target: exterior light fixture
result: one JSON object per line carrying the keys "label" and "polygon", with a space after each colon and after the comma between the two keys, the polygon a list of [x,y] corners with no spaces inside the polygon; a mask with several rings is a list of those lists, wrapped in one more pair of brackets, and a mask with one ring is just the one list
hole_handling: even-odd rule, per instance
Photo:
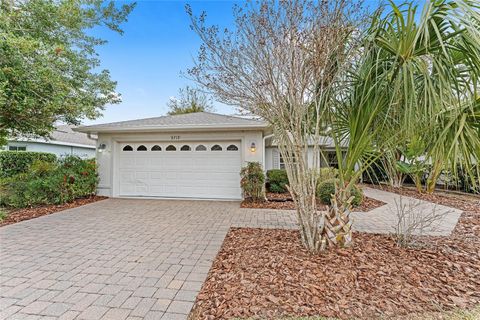
{"label": "exterior light fixture", "polygon": [[250,151],[253,153],[255,153],[256,149],[256,147],[255,142],[252,142],[250,147]]}
{"label": "exterior light fixture", "polygon": [[100,152],[104,152],[106,150],[107,146],[105,143],[100,143],[102,144],[99,144],[97,149],[99,153]]}

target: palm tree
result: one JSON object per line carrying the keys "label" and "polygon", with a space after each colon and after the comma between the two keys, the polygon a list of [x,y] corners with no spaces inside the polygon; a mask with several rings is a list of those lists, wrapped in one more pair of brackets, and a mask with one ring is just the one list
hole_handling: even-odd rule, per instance
{"label": "palm tree", "polygon": [[[455,172],[460,163],[471,177],[475,176],[474,169],[480,154],[480,118],[477,80],[480,69],[480,35],[478,6],[470,2],[460,0],[452,2],[438,1],[426,4],[417,19],[417,7],[410,2],[397,6],[391,1],[387,14],[378,11],[374,16],[370,27],[365,34],[363,47],[352,67],[326,105],[330,114],[331,134],[336,142],[336,151],[339,162],[339,181],[325,222],[327,238],[330,243],[348,245],[352,243],[350,192],[364,171],[381,158],[389,160],[391,167],[397,170],[398,161],[405,155],[401,153],[414,143],[421,146],[422,158],[416,158],[432,165],[427,191],[431,192],[440,172],[446,168]],[[341,145],[347,145],[346,156],[342,157]]]}
{"label": "palm tree", "polygon": [[[389,6],[391,10],[384,15],[377,13],[367,33],[365,51],[356,72],[369,64],[374,71],[375,77],[360,76],[353,80],[363,82],[369,89],[377,91],[373,94],[385,104],[379,120],[374,123],[383,123],[381,131],[376,130],[373,142],[382,153],[383,159],[392,184],[399,185],[402,180],[402,171],[399,165],[408,158],[406,152],[414,142],[425,147],[414,159],[422,158],[423,164],[431,166],[426,191],[433,192],[438,177],[443,170],[449,170],[455,174],[459,165],[468,168],[473,168],[472,164],[478,161],[480,153],[480,137],[478,129],[479,117],[478,107],[479,89],[478,76],[480,72],[480,5],[470,1],[461,0],[449,2],[443,1],[426,2],[421,13],[417,15],[418,7],[410,2],[397,6],[391,1]],[[362,94],[356,87],[355,95]],[[342,107],[352,108],[347,104]]]}

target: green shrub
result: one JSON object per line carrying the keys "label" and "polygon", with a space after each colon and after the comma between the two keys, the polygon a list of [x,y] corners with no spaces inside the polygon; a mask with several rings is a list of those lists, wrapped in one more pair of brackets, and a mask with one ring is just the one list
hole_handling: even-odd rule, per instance
{"label": "green shrub", "polygon": [[0,222],[1,222],[7,218],[7,214],[1,207],[0,209]]}
{"label": "green shrub", "polygon": [[57,158],[55,154],[40,152],[13,151],[12,151],[0,151],[0,178],[6,178],[11,177],[18,174],[27,172],[30,166],[37,160],[53,163]]}
{"label": "green shrub", "polygon": [[246,166],[242,168],[241,173],[241,186],[243,193],[245,199],[249,199],[253,201],[263,201],[265,198],[264,192],[265,176],[263,172],[262,166],[257,162],[248,162]]}
{"label": "green shrub", "polygon": [[[338,183],[338,179],[331,179],[320,182],[317,186],[316,195],[319,200],[323,203],[329,205],[331,204],[331,198],[335,191],[335,183]],[[351,203],[353,207],[359,206],[363,200],[363,193],[361,189],[356,186],[351,191],[350,195],[354,197]]]}
{"label": "green shrub", "polygon": [[33,163],[28,171],[9,178],[3,179],[0,186],[3,196],[1,202],[5,205],[18,208],[47,204],[60,204],[72,201],[77,198],[89,196],[95,194],[98,181],[98,177],[96,165],[94,160],[83,160],[74,156],[69,156],[59,160],[53,164],[47,162],[37,161]]}
{"label": "green shrub", "polygon": [[268,189],[270,192],[279,193],[287,192],[286,185],[288,185],[288,177],[286,171],[287,170],[277,169],[267,170]]}
{"label": "green shrub", "polygon": [[331,167],[323,167],[325,168],[321,168],[319,172],[319,178],[318,176],[319,181],[323,181],[337,178],[338,174],[338,169]]}

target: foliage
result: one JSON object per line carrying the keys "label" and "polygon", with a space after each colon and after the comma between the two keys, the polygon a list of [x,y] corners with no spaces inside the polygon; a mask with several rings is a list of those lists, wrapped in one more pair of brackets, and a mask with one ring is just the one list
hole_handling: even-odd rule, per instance
{"label": "foliage", "polygon": [[[338,81],[342,79],[357,53],[358,45],[358,32],[366,21],[361,1],[351,0],[320,1],[310,0],[281,1],[269,0],[256,1],[251,0],[235,6],[233,12],[235,25],[231,30],[206,24],[206,13],[195,16],[188,5],[187,12],[190,16],[192,29],[199,37],[202,43],[197,59],[188,71],[189,76],[207,91],[213,93],[219,102],[236,106],[244,112],[262,118],[270,124],[284,160],[289,182],[289,190],[296,206],[297,217],[300,227],[302,244],[311,252],[318,252],[337,243],[337,231],[344,229],[331,225],[322,225],[324,213],[316,209],[315,193],[318,176],[315,170],[320,160],[320,143],[315,143],[311,149],[311,141],[319,141],[329,126],[325,115],[326,105],[335,95]],[[349,220],[338,215],[339,224]],[[307,159],[313,148],[313,162]]]}
{"label": "foliage", "polygon": [[94,160],[84,160],[74,156],[69,156],[61,159],[54,163],[38,160],[33,163],[25,173],[21,173],[11,177],[2,180],[1,186],[2,192],[2,203],[8,206],[17,208],[48,204],[61,204],[72,201],[77,198],[95,195],[98,182],[97,168]]}
{"label": "foliage", "polygon": [[[332,196],[334,196],[336,192],[336,187],[339,183],[339,179],[332,179],[319,182],[316,192],[317,198],[323,203],[329,205],[331,204]],[[361,189],[355,186],[350,190],[350,197],[354,197],[350,202],[353,207],[357,207],[362,203],[363,199],[363,193]]]}
{"label": "foliage", "polygon": [[242,168],[241,173],[241,186],[244,194],[244,198],[249,199],[253,201],[265,201],[265,196],[264,191],[265,177],[262,166],[257,162],[249,162],[246,166]]}
{"label": "foliage", "polygon": [[418,139],[414,139],[408,143],[405,150],[403,152],[405,160],[403,161],[399,160],[396,164],[396,170],[402,173],[410,176],[414,182],[418,191],[421,192],[422,190],[422,181],[424,176],[427,171],[427,165],[421,157],[425,154],[425,147],[423,143]]}
{"label": "foliage", "polygon": [[11,136],[23,135],[46,136],[54,129],[54,122],[59,121],[69,124],[79,124],[80,119],[85,118],[93,119],[99,116],[105,105],[120,102],[119,96],[115,92],[116,83],[111,80],[108,70],[99,70],[100,64],[95,48],[99,45],[106,44],[105,40],[92,36],[90,28],[105,27],[121,34],[120,24],[125,21],[136,4],[126,4],[118,7],[115,1],[105,2],[101,0],[64,0],[28,1],[12,0],[0,2],[0,78],[0,142],[7,134]]}
{"label": "foliage", "polygon": [[55,154],[40,152],[16,151],[0,151],[0,178],[11,177],[20,173],[26,172],[31,165],[36,161],[40,161],[52,163],[56,162],[56,156]]}
{"label": "foliage", "polygon": [[[375,144],[382,144],[381,150],[385,161],[384,165],[390,181],[395,187],[401,185],[404,173],[411,175],[418,185],[419,175],[426,163],[432,164],[426,187],[426,192],[433,192],[437,180],[443,169],[455,173],[458,163],[470,168],[480,153],[480,107],[478,78],[480,67],[480,7],[478,2],[459,0],[456,1],[426,1],[420,14],[415,2],[406,2],[397,6],[394,2],[390,2],[386,12],[380,12],[376,15],[366,36],[366,49],[359,65],[373,70],[376,77],[361,77],[366,85],[361,92],[371,92],[384,101],[383,110],[376,123],[384,123],[383,130],[376,133],[373,140]],[[413,158],[411,152],[412,142],[420,148]],[[417,156],[423,154],[422,160]]]}
{"label": "foliage", "polygon": [[169,110],[168,114],[170,115],[185,114],[199,112],[214,111],[211,100],[204,94],[200,91],[196,89],[187,86],[183,89],[179,89],[179,97],[172,97],[167,104]]}
{"label": "foliage", "polygon": [[268,170],[266,174],[268,183],[268,188],[270,192],[278,193],[282,193],[287,192],[286,184],[287,186],[288,184],[288,177],[286,171],[287,170],[279,169],[271,169],[273,170]]}
{"label": "foliage", "polygon": [[337,178],[338,176],[338,169],[330,167],[324,167],[319,169],[319,176],[318,180],[321,181],[323,181]]}
{"label": "foliage", "polygon": [[1,208],[0,209],[0,222],[1,222],[7,218],[7,214],[5,210]]}

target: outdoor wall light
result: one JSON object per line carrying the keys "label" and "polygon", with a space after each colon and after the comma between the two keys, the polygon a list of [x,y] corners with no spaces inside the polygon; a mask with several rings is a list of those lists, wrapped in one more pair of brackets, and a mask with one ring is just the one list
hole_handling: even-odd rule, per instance
{"label": "outdoor wall light", "polygon": [[98,152],[104,152],[106,150],[107,146],[105,143],[101,143],[100,145],[99,143],[98,149],[97,147]]}
{"label": "outdoor wall light", "polygon": [[255,153],[256,149],[256,147],[255,142],[252,142],[250,147],[250,151],[253,153]]}

